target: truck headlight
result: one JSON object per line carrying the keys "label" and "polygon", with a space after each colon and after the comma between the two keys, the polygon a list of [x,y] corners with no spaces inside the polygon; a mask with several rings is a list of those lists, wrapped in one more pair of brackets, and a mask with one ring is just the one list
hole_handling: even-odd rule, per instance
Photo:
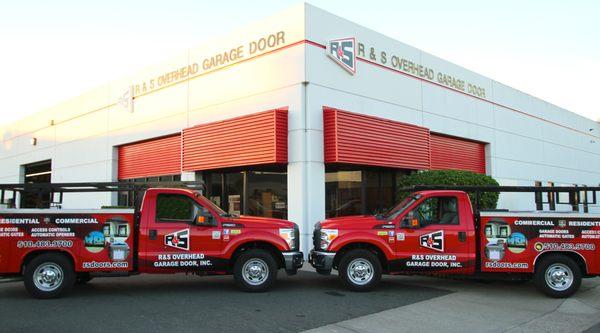
{"label": "truck headlight", "polygon": [[321,237],[320,248],[323,250],[327,250],[327,249],[332,241],[338,236],[338,230],[336,229],[321,229]]}
{"label": "truck headlight", "polygon": [[279,233],[280,237],[284,239],[287,243],[291,250],[296,250],[296,236],[293,228],[281,228],[283,229],[279,229]]}

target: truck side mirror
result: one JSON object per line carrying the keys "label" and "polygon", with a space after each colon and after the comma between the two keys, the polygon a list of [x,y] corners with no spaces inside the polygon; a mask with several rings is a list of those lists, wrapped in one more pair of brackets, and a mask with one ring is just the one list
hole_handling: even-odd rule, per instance
{"label": "truck side mirror", "polygon": [[201,226],[214,226],[216,225],[216,221],[213,216],[209,211],[207,211],[201,210],[196,216],[194,220],[194,224]]}
{"label": "truck side mirror", "polygon": [[411,211],[403,218],[401,225],[401,227],[413,229],[416,229],[420,227],[420,222],[416,217],[415,219],[414,213],[415,212]]}

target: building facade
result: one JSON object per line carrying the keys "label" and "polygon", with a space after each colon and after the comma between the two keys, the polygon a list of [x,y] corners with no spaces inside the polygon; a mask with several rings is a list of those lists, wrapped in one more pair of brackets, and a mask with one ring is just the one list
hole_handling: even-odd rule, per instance
{"label": "building facade", "polygon": [[[228,212],[289,219],[300,225],[303,251],[308,250],[313,224],[326,217],[372,213],[388,209],[396,200],[397,177],[417,170],[458,169],[488,174],[504,185],[564,185],[593,186],[600,184],[600,128],[599,124],[310,5],[302,4],[254,25],[182,53],[172,59],[131,76],[113,82],[0,129],[2,144],[0,151],[0,183],[35,182],[76,182],[130,180],[205,180],[207,197]],[[89,194],[65,195],[63,208],[97,207],[101,205],[126,205],[132,199],[126,194]],[[500,206],[517,209],[537,209],[530,195],[502,195]],[[569,199],[557,196],[537,202],[546,209],[572,210]],[[39,198],[22,197],[15,204],[25,207],[40,205]],[[585,208],[597,209],[591,197]]]}

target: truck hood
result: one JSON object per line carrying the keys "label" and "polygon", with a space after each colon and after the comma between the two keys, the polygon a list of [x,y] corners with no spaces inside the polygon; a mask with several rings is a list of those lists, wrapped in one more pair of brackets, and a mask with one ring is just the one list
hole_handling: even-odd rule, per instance
{"label": "truck hood", "polygon": [[262,228],[268,227],[277,228],[293,228],[295,224],[289,221],[281,219],[261,217],[242,215],[238,217],[228,218],[222,222],[225,224],[230,223],[237,224],[241,224],[245,227],[253,228],[251,227]]}
{"label": "truck hood", "polygon": [[357,215],[355,216],[347,216],[327,219],[320,222],[322,229],[335,229],[339,228],[350,229],[370,229],[377,225],[386,224],[392,224],[391,222],[384,219],[379,219],[375,216],[371,215]]}

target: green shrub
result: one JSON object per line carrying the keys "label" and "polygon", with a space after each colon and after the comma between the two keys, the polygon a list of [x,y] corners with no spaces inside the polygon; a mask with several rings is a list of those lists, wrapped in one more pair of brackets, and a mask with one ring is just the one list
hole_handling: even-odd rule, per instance
{"label": "green shrub", "polygon": [[[404,176],[399,179],[398,187],[404,187],[418,185],[442,185],[461,186],[465,185],[478,186],[499,186],[498,182],[490,176],[485,175],[468,171],[456,170],[432,170],[430,171],[420,171]],[[495,192],[484,192],[481,194],[480,209],[495,209],[498,201],[499,193]],[[475,197],[474,193],[468,193],[473,206],[475,202]],[[400,198],[404,197],[403,193],[398,193]]]}

